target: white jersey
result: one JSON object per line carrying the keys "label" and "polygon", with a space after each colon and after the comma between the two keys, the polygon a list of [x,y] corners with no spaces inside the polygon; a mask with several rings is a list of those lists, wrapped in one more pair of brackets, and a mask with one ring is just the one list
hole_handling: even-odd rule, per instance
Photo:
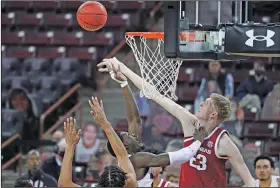
{"label": "white jersey", "polygon": [[[146,174],[142,179],[137,181],[139,187],[151,187],[151,185],[153,181],[153,179],[152,179],[150,174],[152,173],[152,169],[150,167],[148,171]],[[128,156],[131,157],[130,153]],[[118,164],[119,166],[119,161]]]}
{"label": "white jersey", "polygon": [[[271,182],[270,187],[278,187],[278,180],[280,177],[278,176],[272,176],[271,178]],[[255,180],[256,184],[256,188],[257,187],[261,186],[259,184],[259,180]]]}
{"label": "white jersey", "polygon": [[154,179],[152,179],[150,174],[152,173],[152,169],[150,167],[148,171],[146,174],[142,179],[137,181],[139,187],[151,187],[153,180]]}

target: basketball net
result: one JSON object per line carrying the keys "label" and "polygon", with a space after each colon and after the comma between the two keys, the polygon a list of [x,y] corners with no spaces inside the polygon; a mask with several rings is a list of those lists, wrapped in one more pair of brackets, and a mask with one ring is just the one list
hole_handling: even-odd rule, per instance
{"label": "basketball net", "polygon": [[[178,76],[180,67],[183,61],[179,60],[175,60],[167,59],[162,51],[164,46],[163,33],[149,32],[144,33],[136,32],[127,32],[126,35],[126,42],[131,48],[134,54],[136,60],[140,68],[141,75],[143,79],[140,95],[142,97],[144,96],[150,99],[159,96],[163,97],[167,97],[173,100],[177,100],[178,98],[175,93],[176,89]],[[147,41],[152,41],[154,45],[147,44]],[[140,38],[140,42],[138,39],[135,38]]]}

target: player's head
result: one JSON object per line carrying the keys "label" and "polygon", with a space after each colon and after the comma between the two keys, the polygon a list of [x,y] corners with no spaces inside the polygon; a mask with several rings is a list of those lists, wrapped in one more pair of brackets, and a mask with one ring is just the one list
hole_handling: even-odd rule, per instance
{"label": "player's head", "polygon": [[[138,140],[136,136],[135,135],[131,135],[126,132],[117,132],[117,134],[124,145],[128,153],[131,154],[136,153],[144,149],[144,144]],[[111,145],[109,141],[107,143],[107,148],[111,155],[115,157],[117,157],[116,156]]]}
{"label": "player's head", "polygon": [[218,61],[213,61],[209,62],[209,65],[208,65],[210,73],[212,74],[216,74],[220,72],[221,66],[220,62]]}
{"label": "player's head", "polygon": [[270,178],[274,170],[275,166],[273,159],[270,157],[265,155],[261,155],[257,157],[256,157],[254,161],[255,173],[258,179],[261,180],[266,180]]}
{"label": "player's head", "polygon": [[166,180],[170,181],[170,182],[175,184],[179,184],[179,178],[178,174],[174,173],[170,172],[172,173],[167,173],[166,176]]}
{"label": "player's head", "polygon": [[226,120],[230,117],[231,113],[231,102],[228,98],[216,93],[212,93],[214,94],[211,94],[209,98],[208,98],[203,102],[200,105],[199,111],[196,114],[197,117],[201,119],[209,121],[209,120],[213,120],[218,122],[222,122]]}
{"label": "player's head", "polygon": [[265,67],[264,63],[260,60],[256,60],[254,63],[254,70],[256,75],[259,76],[264,74],[265,72]]}
{"label": "player's head", "polygon": [[39,170],[40,170],[41,159],[40,158],[40,153],[36,150],[32,150],[30,151],[29,151],[27,159],[27,165],[30,173],[34,173],[34,174]]}
{"label": "player's head", "polygon": [[128,178],[126,173],[119,167],[114,165],[106,166],[103,172],[100,177],[100,179],[98,183],[97,187],[123,187],[126,185],[126,181]]}
{"label": "player's head", "polygon": [[33,187],[31,183],[27,180],[17,180],[15,183],[14,187]]}
{"label": "player's head", "polygon": [[[152,167],[152,171],[151,176],[152,179],[156,177],[160,177],[158,176],[163,173],[165,169],[165,167]],[[146,149],[142,151],[150,153],[157,155],[164,153],[165,152],[155,149]]]}

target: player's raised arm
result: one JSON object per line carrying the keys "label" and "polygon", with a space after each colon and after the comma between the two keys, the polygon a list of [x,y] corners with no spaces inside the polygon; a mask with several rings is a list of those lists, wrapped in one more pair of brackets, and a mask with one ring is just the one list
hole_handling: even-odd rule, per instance
{"label": "player's raised arm", "polygon": [[228,158],[232,165],[235,170],[241,178],[245,184],[244,186],[247,187],[253,187],[255,186],[255,182],[248,168],[245,163],[241,154],[239,150],[227,134],[223,134],[218,144],[218,153],[219,157],[224,157]]}
{"label": "player's raised arm", "polygon": [[[194,130],[193,126],[195,121],[196,121],[196,117],[192,114],[186,109],[166,97],[162,97],[158,95],[157,96],[152,98],[154,101],[163,107],[171,114],[181,121],[183,128],[184,134],[185,136],[189,136],[193,134]],[[132,71],[122,63],[115,58],[110,58],[112,59],[104,59],[103,62],[99,63],[97,66],[99,67],[99,71],[102,72],[108,72],[108,68],[106,67],[114,65],[115,67],[119,66],[122,73],[126,76],[141,90],[142,90],[142,83],[143,79]],[[101,67],[105,66],[105,68]]]}
{"label": "player's raised arm", "polygon": [[102,101],[99,103],[97,98],[92,97],[92,100],[89,100],[89,103],[92,109],[91,114],[94,119],[99,126],[104,129],[104,131],[108,139],[117,158],[120,165],[121,169],[123,169],[126,174],[127,172],[128,178],[129,176],[127,184],[128,187],[137,187],[137,181],[135,172],[131,162],[128,156],[126,149],[118,136],[112,127],[109,121],[108,121],[104,112]]}
{"label": "player's raised arm", "polygon": [[112,67],[108,66],[108,69],[112,79],[118,82],[122,88],[122,92],[125,100],[126,109],[126,113],[128,124],[128,133],[131,135],[135,135],[139,140],[143,140],[142,139],[141,123],[142,123],[139,111],[137,104],[130,87],[127,81],[127,78],[122,74],[120,70],[120,66],[116,67],[115,68],[113,64]]}
{"label": "player's raised arm", "polygon": [[60,174],[58,182],[59,187],[81,187],[78,185],[73,183],[72,178],[72,166],[73,156],[75,148],[76,143],[79,141],[81,131],[76,132],[76,120],[71,117],[72,118],[67,118],[67,120],[68,121],[64,122],[64,132],[66,143],[67,144],[65,153],[63,159]]}
{"label": "player's raised arm", "polygon": [[145,152],[140,152],[134,155],[130,158],[132,162],[136,168],[155,167],[162,167],[175,164],[182,164],[188,161],[196,154],[205,138],[206,134],[206,133],[203,127],[200,127],[199,129],[195,131],[194,138],[195,141],[189,146],[174,152],[170,152],[157,155]]}

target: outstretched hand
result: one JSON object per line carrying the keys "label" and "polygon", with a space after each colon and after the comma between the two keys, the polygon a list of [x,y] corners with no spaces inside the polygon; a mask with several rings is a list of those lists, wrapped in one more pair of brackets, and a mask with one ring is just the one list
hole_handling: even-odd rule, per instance
{"label": "outstretched hand", "polygon": [[104,129],[107,124],[108,121],[105,114],[103,104],[101,99],[100,103],[100,105],[98,100],[97,97],[92,97],[92,100],[89,100],[89,104],[91,107],[93,111],[90,112],[93,118],[99,126],[100,126]]}
{"label": "outstretched hand", "polygon": [[117,66],[119,67],[115,67],[114,64],[109,64],[107,67],[109,72],[112,79],[120,83],[125,83],[123,82],[127,81],[127,79],[122,73],[120,70],[120,65]]}
{"label": "outstretched hand", "polygon": [[69,146],[74,146],[78,142],[80,138],[81,130],[79,129],[77,133],[76,128],[76,119],[74,119],[71,117],[66,119],[68,120],[65,122],[64,123],[64,132],[66,143]]}
{"label": "outstretched hand", "polygon": [[202,144],[204,140],[204,139],[207,135],[206,131],[205,131],[204,127],[200,126],[196,128],[195,131],[194,136],[194,140],[199,140]]}
{"label": "outstretched hand", "polygon": [[103,61],[96,66],[100,69],[97,70],[100,72],[110,72],[110,68],[112,70],[113,67],[117,68],[117,67],[119,68],[120,67],[122,63],[119,61],[114,57],[115,58],[103,59]]}

